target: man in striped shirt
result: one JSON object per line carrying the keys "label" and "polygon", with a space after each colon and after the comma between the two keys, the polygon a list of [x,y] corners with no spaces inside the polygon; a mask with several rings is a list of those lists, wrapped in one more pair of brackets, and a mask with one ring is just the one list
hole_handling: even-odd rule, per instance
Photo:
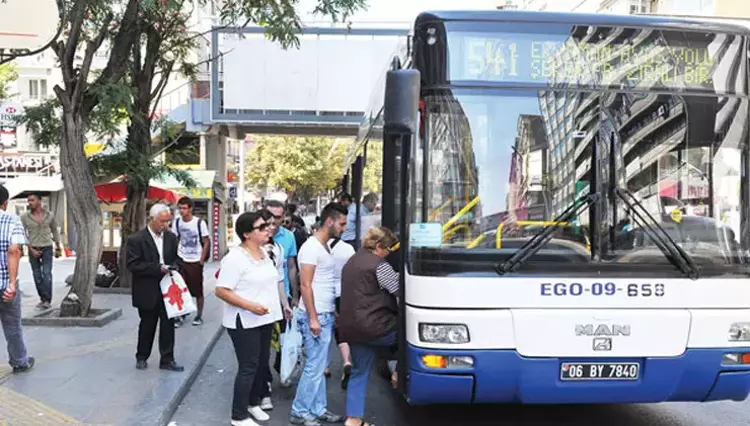
{"label": "man in striped shirt", "polygon": [[14,373],[29,371],[34,365],[34,358],[28,356],[23,338],[21,323],[21,297],[17,294],[18,286],[17,279],[20,259],[22,255],[22,246],[26,244],[25,231],[20,219],[16,216],[6,212],[9,198],[9,192],[4,186],[0,185],[0,290],[2,297],[0,304],[0,319],[7,344],[10,364]]}

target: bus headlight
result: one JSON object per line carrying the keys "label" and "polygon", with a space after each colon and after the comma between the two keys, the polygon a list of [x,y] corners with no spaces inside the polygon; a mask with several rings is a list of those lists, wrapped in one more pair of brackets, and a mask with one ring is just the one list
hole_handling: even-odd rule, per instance
{"label": "bus headlight", "polygon": [[728,340],[733,342],[742,341],[750,341],[750,322],[739,322],[737,323],[733,323],[730,328],[728,334]]}
{"label": "bus headlight", "polygon": [[463,344],[468,343],[470,340],[469,331],[467,326],[463,324],[439,324],[419,323],[419,332],[420,340],[427,343]]}

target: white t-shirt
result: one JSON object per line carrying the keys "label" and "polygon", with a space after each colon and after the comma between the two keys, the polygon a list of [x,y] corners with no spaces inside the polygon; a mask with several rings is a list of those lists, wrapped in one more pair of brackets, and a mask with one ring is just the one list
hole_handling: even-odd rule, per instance
{"label": "white t-shirt", "polygon": [[[179,236],[178,255],[183,261],[192,263],[200,261],[203,251],[203,247],[199,238],[198,226],[200,222],[200,236],[205,237],[210,237],[206,221],[194,216],[190,222],[185,222],[182,218],[178,218],[173,221],[172,228],[172,232]],[[179,233],[177,228],[179,225]]]}
{"label": "white t-shirt", "polygon": [[267,255],[261,260],[255,260],[241,247],[235,247],[221,260],[221,269],[215,286],[232,290],[243,299],[263,305],[270,310],[269,314],[259,316],[249,311],[237,307],[224,302],[223,326],[230,329],[236,329],[236,319],[239,314],[243,328],[255,328],[281,320],[282,314],[278,283],[283,279],[283,269],[281,273]]}
{"label": "white t-shirt", "polygon": [[[337,244],[331,249],[335,264],[334,274],[335,290],[335,297],[340,297],[341,293],[341,277],[342,269],[349,259],[355,254],[355,250],[350,244],[343,241],[344,240],[339,240]],[[334,240],[330,240],[328,244],[329,248],[330,248]]]}
{"label": "white t-shirt", "polygon": [[[298,254],[298,262],[300,265],[300,269],[305,265],[313,265],[315,268],[312,284],[315,306],[318,313],[333,313],[335,310],[335,295],[336,287],[334,275],[335,263],[333,256],[321,242],[315,236],[311,236],[301,247]],[[307,310],[301,297],[299,304],[300,310],[305,311]]]}

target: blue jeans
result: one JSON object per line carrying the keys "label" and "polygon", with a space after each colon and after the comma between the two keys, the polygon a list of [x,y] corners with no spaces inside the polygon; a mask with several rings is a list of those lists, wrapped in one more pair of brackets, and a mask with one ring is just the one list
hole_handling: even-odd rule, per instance
{"label": "blue jeans", "polygon": [[327,392],[324,371],[328,363],[329,349],[335,320],[333,313],[319,313],[318,317],[321,327],[321,334],[315,338],[310,331],[310,322],[307,313],[301,312],[298,319],[298,325],[303,337],[306,361],[302,375],[298,384],[295,398],[292,405],[291,415],[307,419],[317,418],[325,414],[327,410]]}
{"label": "blue jeans", "polygon": [[394,331],[379,339],[365,343],[349,343],[351,352],[353,365],[352,372],[347,389],[346,402],[346,413],[347,417],[363,418],[364,414],[366,394],[370,374],[376,353],[378,349],[384,349],[393,345],[396,343],[397,333]]}
{"label": "blue jeans", "polygon": [[34,281],[41,301],[46,302],[52,302],[52,277],[53,255],[53,247],[37,248],[36,249],[41,251],[41,257],[38,258],[30,253],[29,259],[33,274]]}
{"label": "blue jeans", "polygon": [[9,357],[9,364],[13,367],[25,367],[28,361],[26,348],[24,343],[21,322],[21,296],[17,293],[13,299],[9,302],[0,301],[0,322],[2,326],[7,345],[7,349]]}

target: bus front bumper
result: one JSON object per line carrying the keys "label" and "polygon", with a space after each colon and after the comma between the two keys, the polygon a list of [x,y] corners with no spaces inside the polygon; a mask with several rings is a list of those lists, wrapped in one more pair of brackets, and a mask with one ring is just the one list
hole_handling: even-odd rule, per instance
{"label": "bus front bumper", "polygon": [[[525,358],[513,350],[445,350],[423,349],[409,345],[407,350],[409,382],[407,398],[411,405],[450,403],[460,404],[481,403],[520,403],[543,404],[586,403],[638,403],[676,401],[693,401],[744,400],[750,391],[750,365],[722,365],[722,359],[726,353],[750,352],[750,348],[688,349],[681,356],[665,358],[629,358],[625,359]],[[640,374],[637,380],[605,380],[561,381],[560,369],[563,362],[636,362],[640,364]],[[426,367],[421,359],[425,355],[472,357],[472,367],[439,369]]]}

